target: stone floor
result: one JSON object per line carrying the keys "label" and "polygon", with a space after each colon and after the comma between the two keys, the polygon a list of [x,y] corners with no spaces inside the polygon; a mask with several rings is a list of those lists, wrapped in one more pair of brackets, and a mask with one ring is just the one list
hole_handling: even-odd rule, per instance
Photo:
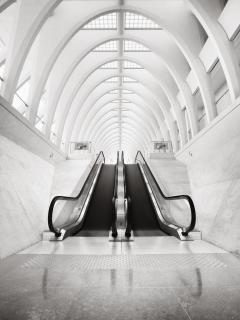
{"label": "stone floor", "polygon": [[240,319],[240,262],[239,258],[203,241],[181,242],[171,237],[159,237],[135,238],[134,243],[112,243],[102,238],[70,238],[63,242],[42,242],[18,254],[0,261],[0,319],[18,320],[69,319],[169,319],[202,319],[216,320]]}

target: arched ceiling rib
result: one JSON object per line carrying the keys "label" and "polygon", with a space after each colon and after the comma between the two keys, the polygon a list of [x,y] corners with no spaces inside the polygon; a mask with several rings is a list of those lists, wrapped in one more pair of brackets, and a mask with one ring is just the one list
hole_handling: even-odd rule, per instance
{"label": "arched ceiling rib", "polygon": [[[240,79],[239,60],[232,42],[228,38],[226,32],[218,22],[222,9],[217,0],[208,3],[204,0],[121,1],[117,4],[115,0],[83,1],[39,0],[32,7],[32,0],[23,0],[14,12],[18,17],[8,50],[3,51],[0,55],[4,65],[4,77],[1,84],[1,94],[11,103],[17,90],[22,90],[23,84],[27,83],[29,94],[23,115],[29,118],[30,123],[35,126],[37,122],[42,125],[37,127],[49,138],[53,137],[58,147],[64,144],[66,149],[71,139],[89,139],[96,144],[96,150],[101,146],[107,148],[111,155],[111,147],[109,143],[113,143],[112,148],[123,148],[123,142],[127,145],[129,150],[134,149],[136,144],[146,149],[152,139],[171,139],[175,152],[197,134],[202,127],[201,120],[205,116],[205,126],[217,116],[216,95],[211,75],[200,55],[206,43],[210,41],[214,44],[217,57],[222,68],[228,90],[232,101],[238,97],[240,92]],[[135,28],[129,23],[127,28],[127,16],[142,15],[141,21],[147,21],[153,27],[147,30],[147,24]],[[116,25],[111,28],[106,24],[102,29],[99,21],[108,21],[104,17],[111,14]],[[0,4],[0,13],[14,1],[2,0]],[[123,101],[129,98],[132,108],[126,112],[127,108]],[[110,104],[115,99],[116,107],[114,113]],[[123,68],[126,60],[132,68]],[[109,45],[107,52],[97,51],[103,49]],[[95,26],[100,26],[98,30],[94,30]],[[115,140],[107,137],[113,135]],[[127,44],[131,50],[126,50]]]}

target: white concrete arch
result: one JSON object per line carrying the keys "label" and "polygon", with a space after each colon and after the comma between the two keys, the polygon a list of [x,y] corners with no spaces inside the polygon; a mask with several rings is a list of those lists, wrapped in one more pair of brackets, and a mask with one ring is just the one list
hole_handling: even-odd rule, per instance
{"label": "white concrete arch", "polygon": [[[147,149],[141,147],[143,146],[141,145],[136,141],[131,138],[132,137],[127,136],[124,134],[122,138],[122,141],[125,147],[124,149],[129,149],[129,151],[131,150],[134,156],[136,153],[138,149],[146,151],[145,150]],[[117,151],[120,149],[119,142],[119,138],[116,134],[116,136],[112,137],[105,141],[103,145],[102,146],[103,149],[108,151],[110,153],[113,145],[115,147]],[[136,149],[135,150],[135,151],[132,150]]]}
{"label": "white concrete arch", "polygon": [[[93,122],[92,129],[93,130],[89,130],[89,132],[82,136],[79,136],[79,140],[84,140],[91,136],[91,133],[97,131],[101,126],[103,121],[104,122],[108,120],[108,119],[112,119],[113,121],[120,117],[118,116],[120,115],[112,114],[108,114],[108,113],[102,117],[99,118],[99,121],[97,121]],[[122,118],[123,121],[128,120],[134,120],[139,123],[140,123],[143,128],[151,137],[156,139],[156,134],[148,124],[147,125],[142,121],[142,117],[138,114],[132,112],[126,116],[123,115]]]}
{"label": "white concrete arch", "polygon": [[[148,7],[147,3],[142,2],[138,4],[139,10],[144,10],[144,15],[157,23],[162,26],[164,30],[168,32],[170,37],[172,37],[175,42],[178,46],[188,62],[197,80],[199,88],[203,101],[206,112],[207,120],[209,122],[216,117],[216,106],[214,100],[214,94],[212,90],[211,85],[210,76],[206,72],[204,67],[197,55],[196,49],[194,45],[196,41],[193,34],[194,25],[188,26],[192,29],[185,28],[185,26],[183,22],[187,22],[183,20],[169,19],[172,18],[171,12],[164,13],[166,12],[162,9],[167,9],[161,7],[159,11],[155,8],[161,4],[156,2],[150,7]],[[156,13],[161,14],[161,19]],[[195,28],[199,28],[196,25]],[[129,9],[131,12],[131,7]],[[132,10],[134,10],[133,6]]]}
{"label": "white concrete arch", "polygon": [[[194,112],[194,104],[190,89],[184,79],[182,79],[176,68],[173,67],[173,63],[167,63],[167,57],[162,57],[158,55],[158,56],[172,75],[174,80],[177,84],[181,93],[182,93],[183,97],[186,102],[186,107],[188,111],[189,115],[191,128],[193,133],[198,133],[198,126],[196,120],[196,116]],[[53,106],[50,110],[49,121],[48,119],[49,126],[51,124],[60,96],[63,91],[63,89],[66,85],[66,83],[76,67],[84,58],[88,54],[95,48],[99,45],[99,43],[90,48],[87,53],[76,59],[71,66],[68,71],[66,75],[64,75],[63,79],[58,89],[58,93],[55,95],[54,100],[51,104]],[[82,80],[74,91],[76,95],[76,93],[80,88],[84,82],[97,68],[97,65],[94,69],[94,66],[89,73],[82,78],[85,80]],[[111,61],[110,59],[103,60],[103,62],[98,65],[99,67],[104,64],[108,62],[120,59],[124,60],[126,57],[119,58],[118,56],[114,56]],[[148,47],[150,45],[145,41],[140,41],[137,37],[131,38],[131,39]],[[137,61],[136,58],[128,57],[127,56],[126,60],[136,62],[143,65],[144,61]],[[117,40],[122,39],[114,37],[112,38],[108,38],[108,40],[104,40],[104,42],[100,42],[100,44],[106,43],[108,41]],[[144,67],[148,71],[152,73],[146,65],[146,61]],[[124,37],[125,40],[130,40],[130,37]],[[70,101],[74,100],[72,98]]]}
{"label": "white concrete arch", "polygon": [[[126,10],[126,11],[130,11],[131,9],[125,8],[124,10]],[[139,12],[140,14],[146,15],[145,12],[143,13],[142,12]],[[200,82],[200,89],[201,89],[201,82]],[[104,12],[106,14],[107,12]],[[55,59],[52,60],[55,61]],[[167,31],[167,28],[166,28]],[[108,11],[108,12],[110,12]],[[101,14],[99,13],[99,14]],[[174,38],[176,38],[174,37]],[[136,10],[136,9],[135,10]],[[44,73],[43,74],[44,74]]]}
{"label": "white concrete arch", "polygon": [[[187,136],[186,128],[184,128],[183,120],[180,108],[177,101],[171,93],[170,89],[166,87],[166,86],[163,82],[158,79],[158,85],[160,85],[160,88],[155,91],[158,92],[158,98],[163,99],[163,98],[162,94],[160,98],[160,90],[165,95],[167,100],[174,110],[175,112],[177,123],[180,133],[180,137],[182,144],[186,143],[187,139],[186,134]],[[121,74],[124,76],[125,75],[131,77],[131,78],[136,80],[141,84],[142,84],[146,87],[150,88],[151,80],[153,79],[148,79],[148,82],[145,81],[138,77],[138,78],[133,74],[129,71],[125,71]],[[102,82],[101,82],[97,85],[99,85],[103,82],[111,78],[111,77],[120,76],[116,73],[111,74],[111,73],[105,78],[103,78]],[[93,86],[92,88],[89,88],[89,92],[86,92],[86,96],[89,97],[90,95],[90,91],[92,94],[93,90]],[[164,100],[163,101],[159,101],[159,105],[167,105],[166,101],[165,99],[165,103]],[[154,87],[154,82],[152,85],[152,94]],[[168,112],[163,110],[163,111],[164,115]],[[98,70],[98,68],[95,69]]]}
{"label": "white concrete arch", "polygon": [[220,6],[220,2],[215,0],[208,1],[196,0],[184,0],[189,6],[191,10],[196,17],[204,28],[209,37],[214,44],[218,54],[219,60],[222,66],[228,86],[230,95],[233,101],[239,96],[240,92],[240,72],[238,60],[234,48],[233,43],[228,39],[227,35],[224,30],[218,22],[216,16],[214,19],[214,12],[218,12],[217,7]]}
{"label": "white concrete arch", "polygon": [[[131,142],[132,143],[128,145],[131,146],[129,147],[136,146],[140,147],[145,150],[147,149],[147,146],[144,141],[143,144],[141,140],[140,141],[134,136],[132,136],[131,132],[125,131],[123,134],[123,138],[124,138],[129,142],[127,143]],[[104,146],[110,145],[111,142],[115,140],[115,141],[119,141],[119,134],[117,130],[116,131],[112,131],[112,136],[107,136],[107,132],[103,138],[102,136],[102,143],[101,148]]]}
{"label": "white concrete arch", "polygon": [[[66,105],[66,109],[68,110],[70,109],[74,99],[82,86],[91,74],[96,70],[97,70],[97,67],[95,67],[95,68],[85,75],[81,81],[77,85],[73,91]],[[93,46],[89,51],[88,49],[88,54],[92,50],[97,46],[99,45],[99,42]],[[120,39],[115,37],[111,37],[107,39],[109,41],[116,39]],[[63,119],[67,118],[66,117],[66,112],[63,116]],[[140,42],[135,39],[135,38],[131,40],[133,40],[137,42]],[[100,42],[100,44],[104,43],[107,41],[105,40],[104,42]],[[148,45],[146,43],[142,42],[144,45]],[[130,40],[130,38],[123,38],[126,39]],[[194,128],[193,132],[195,130]],[[114,57],[113,59],[115,59]]]}
{"label": "white concrete arch", "polygon": [[16,22],[16,31],[13,43],[13,47],[10,48],[9,53],[6,60],[5,75],[4,77],[6,80],[1,88],[1,93],[6,100],[12,103],[13,98],[16,88],[19,77],[25,61],[29,51],[33,43],[42,27],[48,18],[51,12],[60,4],[62,0],[39,0],[34,2],[34,6],[31,5],[32,0],[26,0],[19,3],[18,14],[18,19]]}
{"label": "white concrete arch", "polygon": [[[112,74],[110,75],[109,75],[100,82],[96,87],[94,85],[94,87],[89,89],[89,92],[86,93],[86,96],[88,99],[93,92],[94,91],[93,88],[95,88],[103,83],[104,83],[105,80],[111,78],[113,76],[118,75],[116,74]],[[82,119],[81,123],[83,123],[87,117],[89,112],[89,106],[87,105],[85,109],[86,109],[86,113],[82,115]],[[82,101],[81,103],[82,107],[84,105],[84,101]],[[140,84],[140,79],[138,79],[138,80]],[[165,113],[168,112],[166,109]],[[91,107],[90,111],[92,109],[92,105]],[[164,103],[163,101],[162,103]],[[159,104],[159,101],[158,102]]]}
{"label": "white concrete arch", "polygon": [[139,118],[135,117],[136,118],[129,118],[125,120],[123,120],[125,121],[121,124],[120,125],[116,119],[109,118],[104,121],[99,123],[96,129],[91,134],[88,138],[88,140],[92,140],[100,136],[102,132],[106,129],[110,129],[112,127],[118,127],[118,125],[123,128],[124,127],[128,125],[129,125],[130,131],[133,129],[136,129],[136,132],[140,130],[141,128],[141,134],[138,134],[145,137],[150,141],[154,139],[155,138],[147,129],[147,128],[142,126],[142,123]]}
{"label": "white concrete arch", "polygon": [[[183,116],[186,108],[190,122],[191,131],[194,136],[198,131],[198,118],[201,114],[200,108],[202,101],[197,98],[201,95],[205,109],[208,123],[216,116],[216,106],[214,100],[224,85],[218,87],[218,79],[211,84],[210,73],[206,72],[202,58],[199,54],[203,48],[205,38],[200,41],[197,32],[201,33],[203,29],[207,32],[209,39],[216,47],[215,58],[217,52],[228,86],[232,101],[238,97],[240,92],[240,73],[233,44],[228,38],[218,22],[218,18],[221,13],[220,7],[214,12],[213,7],[216,0],[207,3],[203,0],[188,0],[169,2],[154,1],[152,5],[145,1],[140,2],[133,0],[117,5],[112,2],[96,1],[96,8],[91,1],[77,2],[46,0],[38,0],[34,6],[32,0],[17,1],[17,17],[12,35],[5,66],[7,78],[2,85],[1,90],[11,103],[17,78],[12,80],[13,75],[20,74],[21,67],[28,63],[27,56],[32,44],[40,44],[40,57],[43,52],[42,43],[46,40],[46,56],[36,63],[30,74],[31,80],[31,107],[30,122],[34,126],[40,99],[43,91],[46,91],[46,100],[50,97],[56,106],[47,103],[48,113],[44,110],[42,100],[38,116],[44,116],[48,114],[46,133],[47,137],[53,138],[53,131],[56,125],[58,135],[57,148],[63,138],[66,144],[74,137],[91,137],[92,131],[95,138],[101,131],[101,123],[109,117],[100,109],[107,100],[106,91],[115,86],[105,86],[102,82],[106,77],[94,70],[104,61],[112,61],[117,58],[121,66],[117,75],[131,77],[138,80],[138,84],[131,83],[123,85],[134,92],[132,101],[142,99],[143,109],[136,107],[136,115],[129,115],[129,122],[147,117],[144,130],[145,136],[168,135],[173,143],[176,152],[179,138],[182,146],[187,140],[187,133],[186,122]],[[72,39],[78,34],[82,25],[94,18],[114,11],[123,18],[123,12],[127,11],[146,16],[160,25],[164,29],[152,32],[148,31],[125,30],[121,21],[122,35],[119,29],[100,31],[98,37],[96,32],[90,31],[88,35],[90,40],[82,44],[73,56],[69,55],[68,63],[63,66],[63,79],[55,84],[53,80],[59,75],[59,63],[64,60],[68,49],[73,43]],[[116,57],[116,53],[103,55],[104,59],[97,59],[96,63],[87,64],[89,53],[94,46],[112,39],[119,39],[119,53]],[[121,46],[124,39],[136,41],[150,48],[152,52],[144,58],[144,54],[123,53]],[[165,51],[160,49],[161,42],[164,37],[171,43],[177,62],[173,66]],[[79,8],[86,2],[87,10],[80,13],[79,18],[77,11],[73,19],[64,20],[64,9],[71,7],[72,13],[75,5]],[[140,72],[129,70],[122,71],[122,60],[128,60],[144,66],[144,71]],[[56,41],[50,45],[49,39],[54,39],[53,36],[61,22],[63,26],[56,35]],[[0,0],[0,10],[12,1]],[[174,8],[175,19],[167,14]],[[200,92],[196,98],[192,97],[198,88]],[[79,72],[79,79],[73,83],[77,72]],[[218,104],[218,114],[222,109],[222,105]],[[207,124],[199,121],[201,128]],[[14,66],[16,70],[12,71],[10,66]],[[221,71],[221,82],[224,77]],[[65,28],[64,22],[69,20]],[[150,59],[154,55],[156,60]],[[215,92],[211,90],[213,84]],[[86,132],[83,128],[90,128]],[[154,63],[159,60],[159,65]],[[60,93],[59,88],[64,89]]]}
{"label": "white concrete arch", "polygon": [[[164,117],[162,113],[161,115],[161,110],[156,102],[152,103],[152,100],[148,101],[146,97],[141,94],[143,93],[136,90],[135,89],[135,94],[136,94],[142,98],[149,106],[153,111],[154,115],[158,122],[160,127],[163,122]],[[67,133],[68,137],[67,137],[69,140],[69,137],[72,133],[73,124],[73,120],[76,124],[78,123],[82,123],[81,118],[77,119],[77,115],[82,117],[83,118],[84,118],[86,114],[80,113],[79,107],[77,110],[76,108],[77,113],[72,116],[72,121],[70,121],[71,119],[67,119],[64,123],[62,120],[62,127],[59,132],[62,132],[64,126],[64,129]],[[98,100],[102,99],[112,90],[117,88],[119,88],[114,85],[112,87],[108,88],[105,92],[101,92],[93,101],[89,106],[89,107],[95,104]],[[68,120],[70,120],[69,124],[68,125],[71,130],[70,130],[66,127]],[[129,90],[129,86],[125,86],[121,88]],[[85,107],[87,111],[90,109]],[[167,121],[166,124],[168,125]],[[60,134],[59,137],[61,136]]]}
{"label": "white concrete arch", "polygon": [[[141,142],[142,141],[147,145],[148,142],[152,140],[151,136],[145,131],[147,130],[138,131],[142,128],[141,127],[138,123],[131,121],[132,122],[129,121],[121,125],[121,130],[128,128],[128,132],[132,134],[136,139],[139,138]],[[107,122],[105,122],[100,131],[96,133],[96,132],[91,135],[90,140],[95,141],[96,145],[97,144],[99,140],[100,142],[102,137],[106,134],[110,135],[112,130],[113,131],[118,131],[118,135],[120,131],[120,127],[118,127],[118,123],[116,122],[114,123],[110,121]]]}
{"label": "white concrete arch", "polygon": [[[105,115],[111,112],[112,105],[108,104],[105,104],[105,105],[101,107],[95,112],[95,116],[93,117],[89,116],[90,121],[85,121],[81,126],[81,130],[82,134],[79,133],[78,136],[80,140],[82,140],[86,139],[84,138],[89,136],[90,132],[94,131],[94,126],[102,119],[103,119]],[[128,109],[130,110],[126,112],[129,117],[133,113],[137,116],[142,119],[144,119],[144,123],[153,134],[156,138],[157,136],[157,128],[154,127],[152,122],[152,118],[150,118],[147,112],[141,111],[140,107],[136,105],[130,107],[133,109],[134,106],[134,110]],[[118,112],[120,111],[114,111],[115,115],[120,113]],[[85,122],[89,123],[86,127],[85,124],[84,126]],[[122,115],[126,114],[124,111]]]}
{"label": "white concrete arch", "polygon": [[[171,114],[166,110],[164,110],[161,108],[162,111],[165,111],[164,116],[170,129],[170,132],[174,147],[175,146],[176,148],[176,134],[175,129],[173,124],[173,120],[171,120]],[[82,119],[85,117],[85,113],[81,112],[83,110],[79,110],[78,108],[78,116],[74,115],[74,120],[75,126],[72,122],[70,128],[72,129],[73,127],[73,130],[71,130],[70,135],[71,135],[73,139],[75,135],[74,132],[76,132],[76,131],[78,127],[78,123],[82,123]],[[155,96],[154,99],[151,93],[150,95],[148,92],[147,96],[152,107],[153,106],[155,105],[156,113],[158,109],[159,111],[159,98],[158,100]],[[128,88],[138,93],[138,95],[142,95],[146,88],[142,87],[139,93],[139,88],[135,88],[135,89],[130,87],[130,84],[128,84]],[[88,105],[85,105],[81,107],[85,107],[85,111],[87,114],[88,110]],[[146,93],[145,91],[144,98],[146,101]]]}
{"label": "white concrete arch", "polygon": [[[129,134],[137,140],[142,141],[142,142],[146,147],[148,144],[149,140],[143,133],[139,132],[139,128],[135,126],[122,126],[122,129],[123,131],[128,133]],[[93,138],[97,140],[94,140],[96,145],[100,143],[99,142],[103,141],[104,137],[112,136],[113,132],[117,132],[119,136],[119,128],[116,127],[116,124],[111,124],[109,127],[105,126],[106,127],[102,130],[101,134],[94,137]],[[124,131],[123,129],[124,127]]]}
{"label": "white concrete arch", "polygon": [[[150,104],[144,104],[144,102],[140,100],[140,97],[136,97],[135,93],[134,95],[129,95],[127,98],[130,102],[138,106],[142,109],[142,111],[146,110],[145,118],[146,116],[149,117],[152,124],[156,129],[157,131],[160,130],[161,132],[162,137],[167,137],[166,132],[166,126],[164,122],[161,122],[161,127],[159,127],[159,123],[157,119],[156,115],[152,109],[149,105]],[[89,109],[89,111],[80,126],[79,131],[77,134],[80,138],[83,134],[87,129],[86,124],[90,123],[90,122],[94,117],[95,114],[102,108],[113,100],[114,100],[112,96],[111,95],[108,99],[108,92],[109,94],[108,90],[103,97],[101,95],[100,99],[106,97],[102,103],[101,102],[100,100],[95,101],[95,102]]]}
{"label": "white concrete arch", "polygon": [[[149,128],[154,134],[156,137],[158,133],[158,126],[155,126],[154,123],[156,121],[152,116],[152,114],[149,115],[147,111],[146,113],[139,105],[133,104],[131,102],[127,104],[128,111],[122,113],[125,115],[125,114],[129,115],[130,113],[134,113],[136,114],[144,120]],[[110,107],[111,109],[111,105],[107,103],[101,108],[101,107],[97,110],[94,118],[90,116],[89,117],[89,122],[87,121],[82,124],[81,129],[79,132],[78,136],[80,137],[87,136],[89,132],[93,131],[94,124],[98,122],[98,120],[108,112]],[[86,122],[90,124],[86,127]],[[118,112],[120,111],[116,111],[114,112]],[[91,110],[92,111],[93,107]]]}
{"label": "white concrete arch", "polygon": [[15,0],[1,0],[0,3],[0,13],[6,9],[12,4],[17,1]]}
{"label": "white concrete arch", "polygon": [[[125,151],[128,150],[128,152],[127,152],[130,157],[130,158],[135,156],[137,152],[137,150],[142,150],[140,151],[145,152],[145,148],[144,150],[137,142],[131,140],[133,139],[129,138],[128,139],[124,137],[122,140],[122,141],[124,145],[124,149]],[[115,153],[121,149],[119,145],[118,139],[119,138],[115,137],[114,138],[110,140],[105,144],[103,146],[106,155],[114,154],[111,149],[115,149]]]}
{"label": "white concrete arch", "polygon": [[[121,144],[126,148],[126,146],[127,146],[129,150],[137,150],[132,152],[135,154],[138,149],[145,150],[146,150],[145,146],[143,149],[142,143],[140,146],[140,142],[137,141],[128,135],[126,138],[125,135],[123,135]],[[121,147],[119,141],[118,135],[117,134],[111,138],[107,139],[97,150],[103,149],[105,150],[109,150],[110,153],[111,151],[111,150],[114,146],[116,149],[116,151],[121,149]]]}
{"label": "white concrete arch", "polygon": [[[157,94],[150,89],[145,86],[147,85],[142,85],[142,83],[138,83],[143,87],[141,89],[142,95],[144,91],[144,97],[148,96],[152,104],[155,104],[161,111],[169,125],[171,128],[172,116],[169,112],[169,109],[166,108],[167,104],[169,103],[167,99],[163,94],[159,93]],[[96,89],[100,87],[101,85],[105,83],[105,81],[113,76],[114,76],[118,75],[114,73],[101,80],[98,84],[92,84],[94,85],[90,88],[89,88],[85,95],[85,99],[83,96],[81,103],[81,109],[77,108],[76,109],[77,113],[75,115],[74,113],[73,121],[70,126],[71,129],[77,127],[73,124],[78,122],[77,120],[79,116],[79,122],[81,122],[81,120],[80,119],[85,117],[86,113],[88,112],[89,106],[86,101],[90,99]],[[134,89],[130,87],[131,85],[132,84],[128,83],[129,88],[134,91]],[[74,135],[75,129],[73,129],[73,134],[71,135]],[[137,90],[135,87],[135,91]],[[79,106],[79,101],[78,104]]]}

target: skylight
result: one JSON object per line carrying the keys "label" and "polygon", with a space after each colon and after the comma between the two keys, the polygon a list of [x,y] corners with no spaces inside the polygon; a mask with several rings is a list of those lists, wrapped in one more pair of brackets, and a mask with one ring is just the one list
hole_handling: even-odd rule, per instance
{"label": "skylight", "polygon": [[118,102],[125,103],[131,103],[129,100],[125,99],[116,99],[111,101],[113,102],[111,103],[120,103]]}
{"label": "skylight", "polygon": [[35,127],[40,131],[43,132],[45,127],[45,123],[46,125],[44,118],[44,116],[41,116],[41,117],[38,115],[37,115],[35,123]]}
{"label": "skylight", "polygon": [[2,64],[0,67],[0,80],[3,80],[3,76],[4,72],[5,64]]}
{"label": "skylight", "polygon": [[56,123],[53,123],[51,127],[50,138],[51,142],[55,144],[56,144],[57,140],[56,127]]}
{"label": "skylight", "polygon": [[122,89],[122,94],[133,94],[133,91],[126,89]]}
{"label": "skylight", "polygon": [[118,51],[117,41],[115,40],[110,41],[106,42],[99,46],[94,49],[93,52],[114,52]]}
{"label": "skylight", "polygon": [[119,93],[119,89],[116,89],[109,91],[109,94],[118,94]]}
{"label": "skylight", "polygon": [[143,69],[141,66],[136,63],[129,61],[124,61],[124,66],[123,64],[124,69]]}
{"label": "skylight", "polygon": [[124,76],[123,78],[123,82],[126,82],[124,83],[129,82],[137,82],[137,80],[133,79],[134,78]]}
{"label": "skylight", "polygon": [[26,111],[28,107],[28,103],[27,103],[29,95],[30,83],[30,81],[26,81],[16,92],[14,96],[13,102],[12,104],[15,109],[23,115],[25,116],[26,115]]}
{"label": "skylight", "polygon": [[83,27],[82,29],[87,30],[93,30],[112,29],[117,29],[117,16],[116,12],[104,15],[92,20],[84,26]]}
{"label": "skylight", "polygon": [[47,99],[46,90],[44,90],[44,91],[41,98],[39,103],[38,112],[35,123],[35,126],[38,130],[43,132],[45,128],[46,122],[46,117]]}
{"label": "skylight", "polygon": [[107,82],[114,82],[115,83],[119,81],[119,77],[112,77],[104,81]]}
{"label": "skylight", "polygon": [[5,65],[3,63],[0,67],[0,89],[2,84],[2,82],[5,80],[3,79],[4,69]]}
{"label": "skylight", "polygon": [[119,66],[118,61],[113,61],[108,63],[107,63],[101,66],[100,69],[117,69]]}
{"label": "skylight", "polygon": [[156,29],[158,30],[162,28],[156,23],[150,19],[149,19],[145,17],[144,16],[129,12],[126,12],[125,15],[125,29],[147,29],[151,30]]}
{"label": "skylight", "polygon": [[137,42],[128,40],[125,40],[124,43],[124,51],[127,52],[149,52],[150,50],[146,47],[143,45]]}

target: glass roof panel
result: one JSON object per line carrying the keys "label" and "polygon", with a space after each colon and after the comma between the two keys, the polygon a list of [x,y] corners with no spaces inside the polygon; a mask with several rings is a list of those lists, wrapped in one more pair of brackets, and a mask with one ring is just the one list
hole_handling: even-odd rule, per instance
{"label": "glass roof panel", "polygon": [[119,89],[115,89],[108,92],[110,94],[118,94],[119,93]]}
{"label": "glass roof panel", "polygon": [[133,79],[134,78],[124,76],[123,78],[123,82],[137,82],[137,80]]}
{"label": "glass roof panel", "polygon": [[113,41],[109,41],[102,44],[94,49],[93,52],[114,52],[118,51],[117,41],[115,40],[111,40]]}
{"label": "glass roof panel", "polygon": [[104,81],[107,82],[114,82],[114,83],[119,81],[119,77],[112,77]]}
{"label": "glass roof panel", "polygon": [[92,20],[88,23],[85,25],[84,25],[82,29],[87,30],[94,30],[99,29],[97,30],[106,29],[116,29],[117,27],[117,13],[115,12],[112,13],[100,16],[97,18]]}
{"label": "glass roof panel", "polygon": [[118,61],[113,61],[108,63],[107,63],[101,66],[100,69],[117,69],[119,66]]}
{"label": "glass roof panel", "polygon": [[148,48],[141,44],[137,42],[129,40],[124,40],[124,51],[127,52],[150,52],[150,50]]}
{"label": "glass roof panel", "polygon": [[123,64],[124,69],[142,69],[144,68],[139,65],[139,64],[129,61],[124,61],[124,66]]}
{"label": "glass roof panel", "polygon": [[2,64],[0,67],[0,78],[3,79],[4,69],[5,68],[5,64]]}
{"label": "glass roof panel", "polygon": [[3,77],[4,73],[5,64],[2,64],[0,67],[0,89],[3,81],[4,81]]}
{"label": "glass roof panel", "polygon": [[162,28],[156,23],[150,19],[149,19],[145,17],[144,16],[129,12],[126,12],[125,15],[125,29],[151,29],[149,30],[156,29],[158,30]]}
{"label": "glass roof panel", "polygon": [[133,94],[133,91],[126,89],[122,89],[122,94]]}

